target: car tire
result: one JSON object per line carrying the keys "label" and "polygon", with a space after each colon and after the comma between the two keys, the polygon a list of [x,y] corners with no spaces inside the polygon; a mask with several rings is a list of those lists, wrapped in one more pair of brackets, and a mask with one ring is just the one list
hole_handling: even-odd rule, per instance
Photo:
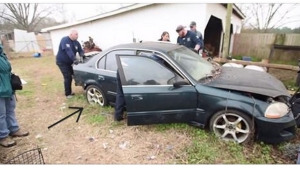
{"label": "car tire", "polygon": [[234,141],[241,144],[246,144],[250,142],[253,138],[254,132],[254,121],[246,114],[239,111],[233,110],[226,110],[228,111],[223,110],[216,113],[211,117],[209,125],[211,131],[218,137],[224,140],[233,141]]}
{"label": "car tire", "polygon": [[102,107],[107,106],[107,100],[104,93],[103,92],[100,88],[95,85],[89,85],[86,89],[86,96],[88,103],[93,104],[98,104]]}

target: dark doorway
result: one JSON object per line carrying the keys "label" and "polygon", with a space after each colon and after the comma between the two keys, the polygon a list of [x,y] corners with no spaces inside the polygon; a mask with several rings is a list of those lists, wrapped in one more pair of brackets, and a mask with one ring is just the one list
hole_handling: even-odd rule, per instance
{"label": "dark doorway", "polygon": [[223,31],[222,27],[222,23],[221,19],[218,18],[212,15],[211,16],[206,26],[204,33],[204,40],[205,48],[210,51],[213,55],[214,56],[219,55],[219,53],[221,37]]}

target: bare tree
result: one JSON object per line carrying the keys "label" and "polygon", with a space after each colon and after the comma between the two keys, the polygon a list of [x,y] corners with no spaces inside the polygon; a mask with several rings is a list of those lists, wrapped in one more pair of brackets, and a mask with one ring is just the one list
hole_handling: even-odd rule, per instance
{"label": "bare tree", "polygon": [[26,30],[29,32],[36,31],[35,29],[40,22],[44,19],[50,16],[58,13],[62,13],[63,5],[61,4],[43,4],[43,5],[36,3],[6,3],[1,6],[0,17],[2,19],[14,27],[17,28],[21,29]]}
{"label": "bare tree", "polygon": [[277,4],[272,3],[268,4],[237,4],[246,15],[247,18],[243,21],[243,25],[245,26],[249,26],[252,28],[256,29],[261,32],[265,32],[265,33],[273,29],[275,29],[283,26],[289,23],[296,22],[300,22],[300,15],[294,15],[293,17],[292,13],[300,7],[300,4]]}

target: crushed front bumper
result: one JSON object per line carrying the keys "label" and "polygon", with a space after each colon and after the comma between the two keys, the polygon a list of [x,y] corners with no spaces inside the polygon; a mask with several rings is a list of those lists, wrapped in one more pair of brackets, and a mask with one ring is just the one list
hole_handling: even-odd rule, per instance
{"label": "crushed front bumper", "polygon": [[262,141],[266,143],[275,144],[281,143],[282,142],[287,141],[295,137],[296,129],[296,122],[292,113],[289,113],[288,115],[278,119],[271,119],[263,117],[256,117],[255,122],[256,120],[257,138],[257,139]]}

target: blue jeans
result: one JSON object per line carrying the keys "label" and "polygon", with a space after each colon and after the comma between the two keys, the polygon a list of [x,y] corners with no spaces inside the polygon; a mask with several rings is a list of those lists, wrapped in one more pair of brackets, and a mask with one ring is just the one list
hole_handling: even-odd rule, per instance
{"label": "blue jeans", "polygon": [[56,63],[60,70],[63,76],[64,80],[64,86],[65,92],[65,96],[71,95],[72,93],[72,87],[71,89],[72,81],[72,75],[74,74],[73,72],[73,68],[71,64],[67,64],[59,62]]}
{"label": "blue jeans", "polygon": [[16,102],[15,97],[14,95],[9,98],[1,98],[0,96],[0,139],[5,138],[11,133],[17,132],[19,129],[19,127],[15,116],[15,112]]}

